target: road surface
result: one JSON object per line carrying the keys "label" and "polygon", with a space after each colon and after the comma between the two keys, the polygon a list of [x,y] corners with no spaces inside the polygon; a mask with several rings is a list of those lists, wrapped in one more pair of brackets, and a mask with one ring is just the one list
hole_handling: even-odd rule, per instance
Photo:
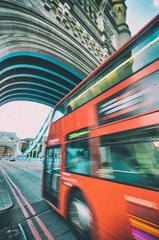
{"label": "road surface", "polygon": [[[1,160],[0,165],[4,171],[2,171],[4,178],[7,183],[8,187],[13,203],[13,207],[7,210],[6,212],[0,213],[0,239],[3,240],[17,239],[20,240],[20,238],[13,237],[13,233],[17,231],[17,227],[21,225],[21,231],[23,231],[23,235],[24,239],[31,240],[49,240],[77,240],[72,231],[67,221],[55,211],[42,199],[41,194],[42,163],[32,163],[20,161],[10,162],[6,160]],[[9,237],[9,232],[12,232],[12,237],[13,238]],[[8,236],[8,239],[5,237]]]}

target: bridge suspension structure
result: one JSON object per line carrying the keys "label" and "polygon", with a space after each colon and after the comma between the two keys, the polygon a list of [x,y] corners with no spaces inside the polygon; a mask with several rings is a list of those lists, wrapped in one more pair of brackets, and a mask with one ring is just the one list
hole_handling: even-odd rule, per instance
{"label": "bridge suspension structure", "polygon": [[38,133],[35,138],[31,143],[27,149],[19,156],[24,157],[25,157],[32,153],[33,150],[37,147],[38,143],[40,143],[49,126],[51,117],[52,116],[53,108],[52,108],[47,117]]}

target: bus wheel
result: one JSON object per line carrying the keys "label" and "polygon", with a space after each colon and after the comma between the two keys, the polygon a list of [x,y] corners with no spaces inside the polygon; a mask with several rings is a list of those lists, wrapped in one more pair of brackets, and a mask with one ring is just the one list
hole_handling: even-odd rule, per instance
{"label": "bus wheel", "polygon": [[68,218],[72,227],[74,232],[78,239],[83,240],[89,240],[92,238],[90,237],[91,231],[92,219],[92,215],[88,206],[82,195],[79,191],[76,191],[71,197],[69,201],[68,208]]}

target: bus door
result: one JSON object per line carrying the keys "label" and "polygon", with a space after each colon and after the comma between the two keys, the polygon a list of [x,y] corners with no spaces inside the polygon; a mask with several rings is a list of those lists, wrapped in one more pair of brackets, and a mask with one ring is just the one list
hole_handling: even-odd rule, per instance
{"label": "bus door", "polygon": [[54,147],[48,148],[46,152],[44,174],[44,198],[46,197],[54,206],[58,207],[58,200],[59,186],[60,168],[60,163],[61,159],[60,154],[60,146],[56,146]]}

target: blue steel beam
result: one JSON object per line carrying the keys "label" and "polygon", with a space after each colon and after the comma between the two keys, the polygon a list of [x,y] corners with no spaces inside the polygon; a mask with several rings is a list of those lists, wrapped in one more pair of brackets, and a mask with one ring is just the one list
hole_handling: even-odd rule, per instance
{"label": "blue steel beam", "polygon": [[52,102],[50,103],[48,103],[48,102],[37,99],[32,98],[28,96],[29,97],[15,97],[17,98],[13,97],[12,97],[4,101],[3,100],[3,104],[13,101],[22,101],[22,100],[26,101],[37,102],[48,106],[53,107],[56,105],[54,104],[53,106]]}
{"label": "blue steel beam", "polygon": [[49,106],[54,107],[58,101],[76,86],[83,78],[79,73],[62,63],[56,60],[44,55],[36,53],[30,52],[15,52],[17,53],[12,53],[0,59],[0,80],[1,88],[0,105],[10,101],[17,100],[25,100],[38,102]]}
{"label": "blue steel beam", "polygon": [[65,77],[55,72],[45,68],[34,65],[26,64],[15,64],[17,65],[13,65],[6,68],[1,71],[1,74],[6,73],[7,73],[7,71],[15,69],[18,70],[18,68],[27,68],[31,69],[40,70],[44,72],[46,72],[58,77],[75,86],[77,85],[77,84]]}
{"label": "blue steel beam", "polygon": [[23,88],[17,87],[17,88],[13,90],[14,89],[12,89],[5,91],[5,93],[1,93],[1,100],[4,94],[5,95],[6,94],[8,97],[8,93],[16,91],[22,91],[20,92],[29,91],[35,91],[35,92],[44,94],[50,96],[52,98],[53,97],[58,99],[59,101],[61,98],[54,95],[50,93],[43,91],[42,91],[38,89],[32,89],[25,87],[27,88]]}
{"label": "blue steel beam", "polygon": [[83,78],[84,77],[77,72],[66,65],[65,65],[62,63],[56,60],[44,55],[38,53],[28,52],[14,52],[16,53],[12,53],[5,56],[0,59],[0,64],[4,61],[10,58],[18,56],[26,56],[40,58],[47,61],[52,63],[58,66],[59,66],[69,72],[70,72],[77,77],[82,80]]}
{"label": "blue steel beam", "polygon": [[[8,94],[7,96],[2,98],[2,101],[5,101],[6,98],[11,98],[19,95],[19,96],[23,95],[21,96],[25,96],[25,95],[29,97],[29,96],[33,97],[33,95],[36,99],[36,97],[39,98],[47,100],[50,100],[50,98],[44,97],[40,95],[31,93],[11,93],[13,94]],[[55,104],[58,102],[53,100],[51,101],[54,102]]]}
{"label": "blue steel beam", "polygon": [[[52,89],[52,88],[47,86],[43,84],[36,83],[23,81],[18,81],[20,82],[14,82],[7,84],[5,84],[2,88],[1,86],[1,90],[2,92],[5,88],[10,87],[17,85],[17,88],[14,89],[17,89],[19,84],[20,86],[21,84],[25,86],[26,85],[31,85],[39,87],[43,87],[42,88],[47,90],[45,91],[49,90],[57,92],[57,93],[62,95],[65,96],[65,94],[63,92],[59,91],[56,89]],[[53,94],[53,96],[57,97],[57,96]],[[59,99],[61,99],[60,97]]]}
{"label": "blue steel beam", "polygon": [[39,79],[46,82],[55,84],[56,85],[60,87],[69,91],[72,89],[66,87],[63,85],[49,79],[42,77],[41,77],[37,75],[27,74],[23,73],[25,74],[17,74],[9,76],[5,78],[1,81],[1,84],[10,79],[14,78],[23,77],[27,77],[31,79],[35,79],[33,78]]}

